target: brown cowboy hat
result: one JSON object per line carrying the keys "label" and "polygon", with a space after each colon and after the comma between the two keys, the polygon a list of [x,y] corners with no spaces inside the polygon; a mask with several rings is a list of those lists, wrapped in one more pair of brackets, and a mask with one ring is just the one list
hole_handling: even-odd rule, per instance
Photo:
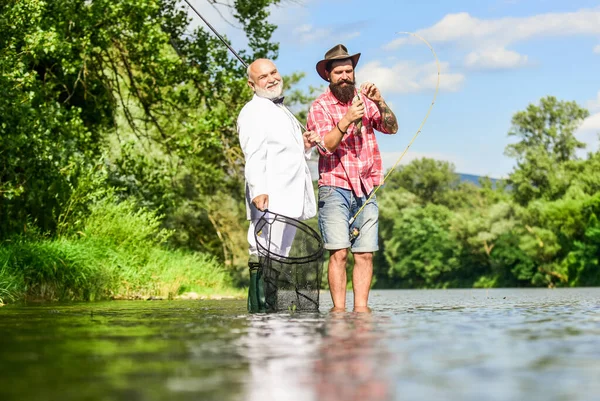
{"label": "brown cowboy hat", "polygon": [[346,47],[342,44],[338,44],[326,52],[324,59],[320,61],[316,64],[316,68],[317,72],[324,80],[329,81],[326,74],[327,64],[332,61],[337,60],[352,59],[353,64],[354,68],[357,64],[361,54],[362,53],[358,53],[353,55],[349,55]]}

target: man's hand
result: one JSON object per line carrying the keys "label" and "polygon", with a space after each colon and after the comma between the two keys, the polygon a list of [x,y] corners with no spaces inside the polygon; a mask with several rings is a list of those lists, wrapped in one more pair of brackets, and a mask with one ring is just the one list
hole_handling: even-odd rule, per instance
{"label": "man's hand", "polygon": [[372,83],[367,82],[362,84],[360,90],[366,97],[375,102],[380,112],[382,119],[384,132],[390,134],[395,134],[398,130],[398,123],[396,117],[384,100],[379,89]]}
{"label": "man's hand", "polygon": [[266,194],[261,194],[252,199],[252,202],[256,208],[260,211],[264,211],[264,210],[268,209],[268,195]]}
{"label": "man's hand", "polygon": [[313,131],[305,131],[303,135],[304,147],[306,151],[317,144],[322,142],[322,140],[319,134]]}
{"label": "man's hand", "polygon": [[360,120],[363,116],[365,112],[364,102],[360,99],[354,101],[347,111],[344,117],[347,120],[348,124]]}
{"label": "man's hand", "polygon": [[383,99],[381,95],[380,90],[372,83],[367,82],[362,84],[361,83],[360,92],[362,93],[369,99],[377,103],[381,102]]}

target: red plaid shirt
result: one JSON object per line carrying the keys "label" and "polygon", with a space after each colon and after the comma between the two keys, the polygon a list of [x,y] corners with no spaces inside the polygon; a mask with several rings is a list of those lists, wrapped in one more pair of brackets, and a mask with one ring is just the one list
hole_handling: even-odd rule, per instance
{"label": "red plaid shirt", "polygon": [[[320,152],[319,165],[319,186],[334,186],[352,190],[357,197],[370,194],[383,180],[383,169],[380,152],[377,144],[374,129],[384,133],[381,116],[377,105],[365,96],[361,96],[365,106],[365,113],[362,120],[363,125],[361,134],[357,134],[355,124],[351,124],[335,152]],[[344,104],[337,100],[328,87],[327,90],[313,102],[310,108],[307,121],[307,129],[318,133],[322,138],[333,129],[346,113],[351,103]]]}

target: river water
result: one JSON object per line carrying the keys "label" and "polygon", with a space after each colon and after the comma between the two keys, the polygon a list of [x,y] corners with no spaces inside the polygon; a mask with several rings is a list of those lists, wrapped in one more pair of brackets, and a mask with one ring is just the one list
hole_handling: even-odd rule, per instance
{"label": "river water", "polygon": [[249,400],[254,401],[353,400],[600,400],[600,288],[579,289],[526,289],[378,291],[371,292],[372,313],[328,312],[332,306],[327,293],[323,293],[320,313],[247,314],[244,300],[204,301],[119,301],[79,304],[10,305],[0,308],[0,400],[131,400]]}

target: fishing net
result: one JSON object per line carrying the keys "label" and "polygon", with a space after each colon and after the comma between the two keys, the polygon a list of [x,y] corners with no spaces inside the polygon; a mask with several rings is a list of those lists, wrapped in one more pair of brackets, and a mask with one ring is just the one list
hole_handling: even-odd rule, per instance
{"label": "fishing net", "polygon": [[254,295],[251,288],[249,296],[253,295],[259,311],[273,312],[278,311],[317,311],[319,307],[319,297],[321,282],[323,259],[323,243],[319,235],[310,227],[301,221],[266,211],[256,224],[254,233],[259,255],[259,260],[254,279]]}

